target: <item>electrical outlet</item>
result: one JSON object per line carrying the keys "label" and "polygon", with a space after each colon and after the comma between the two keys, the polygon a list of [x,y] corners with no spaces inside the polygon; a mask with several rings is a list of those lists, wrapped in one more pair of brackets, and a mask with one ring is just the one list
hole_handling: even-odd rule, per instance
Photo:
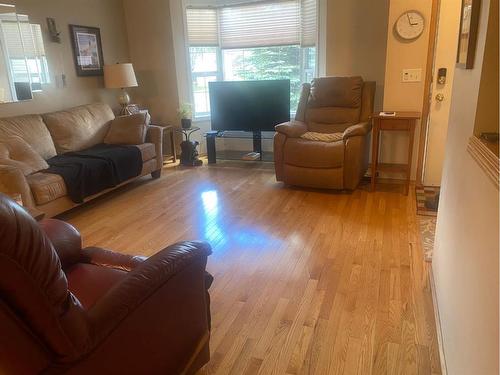
{"label": "electrical outlet", "polygon": [[408,83],[409,82],[421,82],[422,78],[422,70],[423,69],[420,68],[416,69],[403,69],[402,74],[402,82]]}

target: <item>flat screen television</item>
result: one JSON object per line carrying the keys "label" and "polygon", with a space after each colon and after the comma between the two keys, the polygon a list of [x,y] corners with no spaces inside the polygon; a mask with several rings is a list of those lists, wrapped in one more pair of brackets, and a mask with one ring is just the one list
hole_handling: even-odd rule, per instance
{"label": "flat screen television", "polygon": [[231,130],[242,131],[274,131],[276,125],[290,120],[290,80],[261,80],[257,81],[229,81],[209,82],[209,92],[212,130],[223,131]]}

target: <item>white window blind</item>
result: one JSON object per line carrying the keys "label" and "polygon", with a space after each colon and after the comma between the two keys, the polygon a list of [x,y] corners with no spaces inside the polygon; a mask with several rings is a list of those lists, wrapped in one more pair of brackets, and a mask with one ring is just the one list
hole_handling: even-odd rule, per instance
{"label": "white window blind", "polygon": [[316,45],[317,37],[317,0],[301,0],[301,40],[301,47],[312,47]]}
{"label": "white window blind", "polygon": [[186,8],[188,38],[188,42],[190,46],[218,46],[219,42],[218,33],[218,21],[217,10],[214,8]]}
{"label": "white window blind", "polygon": [[245,5],[226,7],[220,8],[220,40],[222,48],[244,48],[300,44],[300,12],[298,0],[283,1],[267,2]]}
{"label": "white window blind", "polygon": [[187,8],[186,12],[187,20],[187,37],[189,46],[219,46],[225,49],[293,45],[300,45],[304,47],[312,47],[316,45],[317,35],[317,0],[268,0],[266,1],[252,2],[215,8]]}
{"label": "white window blind", "polygon": [[42,33],[39,25],[22,22],[20,23],[8,21],[3,21],[1,26],[3,31],[8,54],[11,59],[16,59],[33,58],[45,56]]}

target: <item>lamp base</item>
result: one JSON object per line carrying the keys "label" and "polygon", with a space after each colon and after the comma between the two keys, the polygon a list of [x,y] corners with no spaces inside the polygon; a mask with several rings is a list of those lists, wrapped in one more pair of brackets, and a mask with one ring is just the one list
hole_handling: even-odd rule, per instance
{"label": "lamp base", "polygon": [[119,113],[120,116],[130,115],[133,113],[129,110],[128,105],[122,105],[122,106]]}
{"label": "lamp base", "polygon": [[130,115],[131,113],[129,109],[128,110],[128,106],[130,102],[130,97],[128,93],[127,93],[125,89],[123,89],[122,88],[121,93],[118,98],[118,101],[121,106],[120,115]]}

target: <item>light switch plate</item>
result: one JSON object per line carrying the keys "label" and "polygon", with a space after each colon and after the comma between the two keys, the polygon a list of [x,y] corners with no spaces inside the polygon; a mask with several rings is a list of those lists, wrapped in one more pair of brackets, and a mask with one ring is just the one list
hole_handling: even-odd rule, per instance
{"label": "light switch plate", "polygon": [[402,74],[402,82],[421,82],[422,78],[422,71],[421,67],[416,69],[403,69]]}

